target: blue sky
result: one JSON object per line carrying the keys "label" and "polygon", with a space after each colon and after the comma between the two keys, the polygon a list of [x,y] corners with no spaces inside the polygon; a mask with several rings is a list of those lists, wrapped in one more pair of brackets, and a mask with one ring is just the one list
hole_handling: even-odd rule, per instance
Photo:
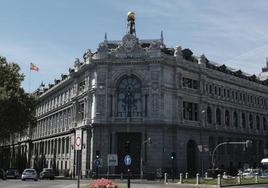
{"label": "blue sky", "polygon": [[126,32],[126,15],[129,10],[136,12],[136,31],[139,39],[151,39],[160,38],[160,33],[163,29],[165,44],[169,47],[181,46],[185,48],[189,48],[197,55],[205,54],[211,60],[253,74],[258,74],[265,65],[265,59],[268,55],[268,13],[267,9],[268,5],[267,0],[185,0],[138,0],[134,1],[126,0],[81,0],[77,1],[71,0],[1,0],[0,23],[0,55],[6,57],[8,61],[18,63],[26,77],[22,87],[29,91],[29,65],[31,61],[40,67],[40,72],[31,72],[31,90],[36,89],[42,81],[46,84],[53,83],[55,78],[59,78],[61,73],[67,73],[69,67],[73,67],[74,58],[81,58],[85,50],[89,47],[93,52],[97,49],[99,42],[103,41],[105,32],[107,32],[108,40],[120,40]]}

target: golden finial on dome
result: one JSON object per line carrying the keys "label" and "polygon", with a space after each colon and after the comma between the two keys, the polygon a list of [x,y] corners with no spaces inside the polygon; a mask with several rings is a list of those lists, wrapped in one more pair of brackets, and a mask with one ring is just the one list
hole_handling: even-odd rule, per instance
{"label": "golden finial on dome", "polygon": [[135,13],[131,11],[130,12],[129,10],[128,15],[127,21],[134,21],[135,19]]}

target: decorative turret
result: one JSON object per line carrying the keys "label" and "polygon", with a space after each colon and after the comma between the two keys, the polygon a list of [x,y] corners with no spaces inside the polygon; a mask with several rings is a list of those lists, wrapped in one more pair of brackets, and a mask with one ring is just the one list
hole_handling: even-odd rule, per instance
{"label": "decorative turret", "polygon": [[136,37],[135,24],[135,13],[130,11],[129,13],[128,11],[128,15],[127,19],[128,23],[127,28],[127,33],[130,34],[135,35]]}
{"label": "decorative turret", "polygon": [[263,81],[264,80],[268,79],[268,56],[266,59],[266,67],[264,67],[262,68],[262,72],[260,73],[258,77],[259,77],[259,79]]}

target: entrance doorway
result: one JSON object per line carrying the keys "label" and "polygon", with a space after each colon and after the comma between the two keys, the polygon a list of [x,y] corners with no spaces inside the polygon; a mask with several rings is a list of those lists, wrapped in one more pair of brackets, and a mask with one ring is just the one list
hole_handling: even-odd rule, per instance
{"label": "entrance doorway", "polygon": [[196,144],[194,140],[189,140],[187,144],[187,171],[190,175],[194,175],[196,172],[196,148],[197,148]]}
{"label": "entrance doorway", "polygon": [[127,153],[126,152],[126,148],[128,144],[129,146],[129,155],[131,156],[132,160],[132,162],[130,168],[132,174],[140,174],[140,165],[141,145],[141,133],[127,133],[123,132],[121,133],[117,133],[117,148],[118,160],[118,164],[117,173],[127,173],[127,168],[124,163],[124,158]]}

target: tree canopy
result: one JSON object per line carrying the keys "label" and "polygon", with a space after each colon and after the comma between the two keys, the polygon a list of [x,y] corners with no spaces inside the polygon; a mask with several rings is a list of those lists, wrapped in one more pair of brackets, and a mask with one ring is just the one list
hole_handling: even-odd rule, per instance
{"label": "tree canopy", "polygon": [[30,94],[26,93],[22,87],[21,88],[21,83],[24,79],[24,75],[20,72],[20,68],[18,64],[14,63],[8,63],[5,58],[0,56],[0,139],[8,139],[12,134],[17,133],[23,133],[31,125],[35,122],[34,112],[37,101],[36,97]]}

